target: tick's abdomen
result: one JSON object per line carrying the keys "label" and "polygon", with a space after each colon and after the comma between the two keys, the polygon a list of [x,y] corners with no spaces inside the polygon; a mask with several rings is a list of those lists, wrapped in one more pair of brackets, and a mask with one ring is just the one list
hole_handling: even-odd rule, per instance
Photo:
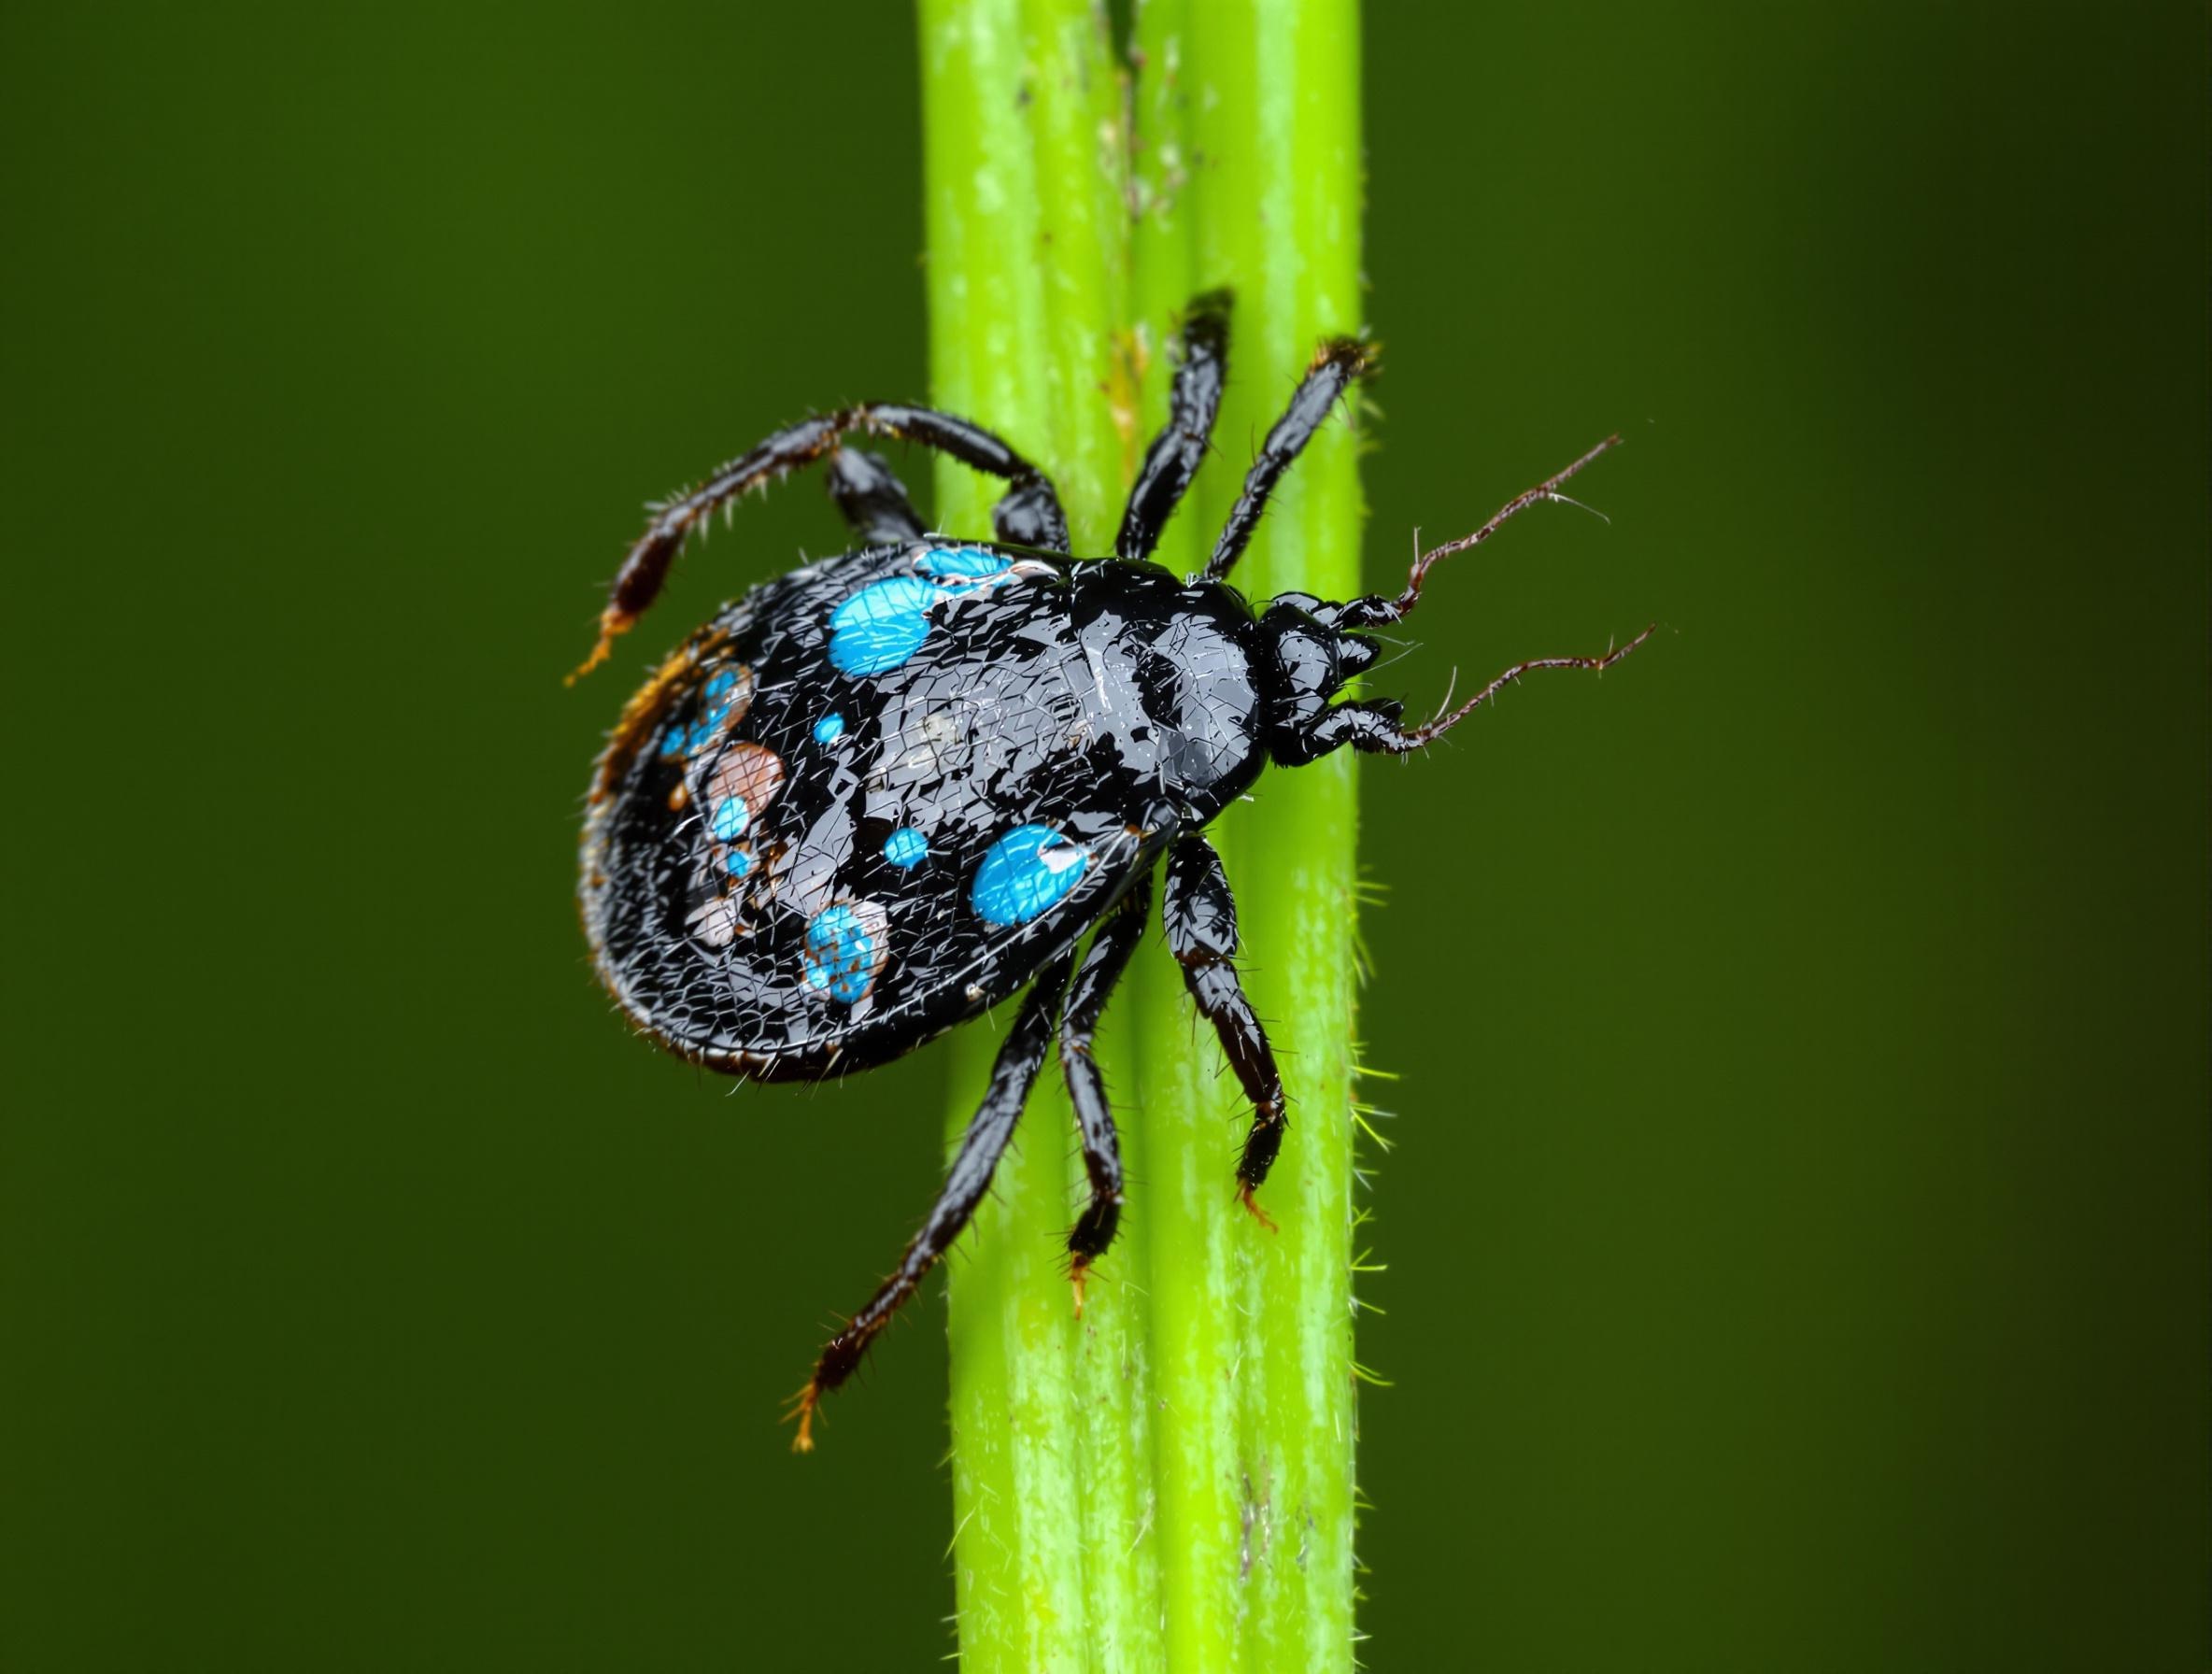
{"label": "tick's abdomen", "polygon": [[1202,822],[1250,784],[1260,763],[1252,617],[1236,594],[1217,585],[1189,588],[1152,565],[1045,560],[971,544],[927,543],[865,550],[773,582],[727,610],[683,648],[634,704],[603,760],[585,843],[584,912],[603,979],[634,1022],[696,1061],[762,1077],[820,1074],[884,1060],[1004,999],[1097,918],[1180,828]]}

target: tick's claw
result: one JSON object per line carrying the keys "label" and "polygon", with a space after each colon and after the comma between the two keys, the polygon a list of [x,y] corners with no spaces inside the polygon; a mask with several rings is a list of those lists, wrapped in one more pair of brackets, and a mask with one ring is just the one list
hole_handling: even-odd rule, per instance
{"label": "tick's claw", "polygon": [[1277,1233],[1280,1229],[1272,1217],[1257,1203],[1255,1194],[1255,1187],[1247,1182],[1240,1185],[1239,1198],[1244,1209],[1270,1233]]}
{"label": "tick's claw", "polygon": [[588,658],[565,676],[565,684],[574,685],[608,660],[611,654],[611,637],[603,631]]}
{"label": "tick's claw", "polygon": [[810,1380],[807,1385],[800,1392],[790,1412],[786,1414],[785,1423],[796,1418],[799,1426],[790,1450],[796,1454],[811,1454],[815,1446],[812,1432],[813,1420],[821,1393],[816,1383]]}
{"label": "tick's claw", "polygon": [[610,659],[613,640],[632,626],[636,617],[632,615],[611,606],[602,614],[598,638],[590,653],[582,663],[566,676],[566,684],[573,685]]}
{"label": "tick's claw", "polygon": [[1074,1316],[1081,1320],[1085,1308],[1086,1281],[1089,1263],[1085,1258],[1078,1257],[1071,1266],[1070,1276],[1073,1294]]}

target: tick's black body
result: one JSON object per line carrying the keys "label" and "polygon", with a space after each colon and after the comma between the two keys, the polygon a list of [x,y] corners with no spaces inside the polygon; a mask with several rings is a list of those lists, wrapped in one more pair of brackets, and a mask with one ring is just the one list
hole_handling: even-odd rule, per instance
{"label": "tick's black body", "polygon": [[[584,843],[583,913],[602,978],[636,1026],[696,1063],[757,1079],[815,1078],[884,1062],[1028,988],[940,1199],[892,1278],[826,1349],[801,1399],[801,1447],[818,1396],[838,1385],[972,1213],[1056,1034],[1093,1193],[1069,1241],[1076,1280],[1113,1240],[1123,1189],[1115,1129],[1088,1046],[1099,1015],[1147,921],[1155,864],[1165,857],[1167,939],[1256,1113],[1237,1174],[1248,1208],[1281,1143],[1284,1099],[1270,1048],[1237,979],[1235,903],[1203,828],[1271,762],[1295,766],[1341,745],[1398,754],[1424,746],[1511,679],[1537,667],[1602,668],[1631,650],[1518,664],[1451,715],[1408,729],[1395,702],[1336,697],[1377,655],[1362,632],[1403,618],[1434,559],[1477,543],[1608,447],[1511,503],[1479,532],[1421,556],[1401,596],[1332,603],[1291,594],[1255,612],[1226,581],[1280,478],[1368,362],[1358,343],[1326,344],[1267,442],[1203,574],[1186,583],[1147,559],[1205,454],[1226,370],[1227,306],[1217,296],[1193,309],[1165,429],[1144,459],[1112,560],[1072,560],[1057,498],[1044,475],[985,431],[943,414],[896,405],[852,408],[778,433],[659,513],[623,565],[589,668],[653,600],[692,527],[753,487],[827,458],[831,493],[864,546],[759,587],[697,632],[631,701],[597,768]],[[856,435],[916,441],[1007,481],[991,544],[928,536],[885,463],[843,445]]]}
{"label": "tick's black body", "polygon": [[[632,1017],[684,1055],[711,1067],[763,1079],[806,1078],[875,1065],[1005,1000],[1126,892],[1182,830],[1200,826],[1252,784],[1262,765],[1261,634],[1239,597],[1219,583],[1189,587],[1155,566],[1042,559],[997,546],[915,540],[865,547],[765,585],[725,611],[677,655],[687,674],[594,813],[595,881],[584,897],[604,974]],[[829,620],[839,605],[873,583],[909,578],[929,552],[974,555],[1004,571],[932,604],[924,649],[883,674],[854,677],[830,662]],[[1028,922],[992,925],[968,898],[993,842],[1042,816],[1085,856],[1071,891]],[[839,901],[880,912],[886,962],[850,1003],[830,1000],[805,977],[808,924]],[[731,788],[748,798],[745,876],[733,881],[712,839],[712,814]],[[921,832],[927,853],[905,867],[884,855],[900,830]],[[716,700],[704,688],[717,670],[744,671]],[[832,715],[840,729],[827,743],[813,734]],[[719,725],[704,718],[739,697]]]}

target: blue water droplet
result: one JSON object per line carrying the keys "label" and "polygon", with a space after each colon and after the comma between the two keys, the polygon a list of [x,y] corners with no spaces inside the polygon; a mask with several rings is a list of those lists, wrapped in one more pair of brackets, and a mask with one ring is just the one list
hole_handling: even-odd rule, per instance
{"label": "blue water droplet", "polygon": [[866,995],[874,979],[875,940],[858,909],[844,902],[826,909],[810,920],[805,936],[807,954],[802,970],[805,982],[817,990],[827,990],[832,999],[853,1004]]}
{"label": "blue water droplet", "polygon": [[813,737],[817,744],[827,745],[834,743],[844,734],[844,723],[842,715],[833,712],[819,718],[813,730]]}
{"label": "blue water droplet", "polygon": [[943,597],[942,590],[916,577],[898,576],[868,585],[840,604],[829,617],[832,633],[828,654],[834,667],[848,675],[860,676],[883,674],[904,663],[924,642],[929,630],[925,611]]}
{"label": "blue water droplet", "polygon": [[919,863],[929,853],[929,842],[919,830],[908,826],[893,831],[886,841],[883,851],[886,859],[900,868],[910,868]]}
{"label": "blue water droplet", "polygon": [[1008,568],[1008,560],[997,554],[973,546],[932,548],[923,553],[918,561],[919,567],[931,575],[977,579],[997,575]]}
{"label": "blue water droplet", "polygon": [[987,924],[1001,927],[1031,921],[1058,902],[1073,888],[1091,859],[1088,852],[1049,827],[1025,824],[993,843],[978,867],[971,891],[972,903]]}

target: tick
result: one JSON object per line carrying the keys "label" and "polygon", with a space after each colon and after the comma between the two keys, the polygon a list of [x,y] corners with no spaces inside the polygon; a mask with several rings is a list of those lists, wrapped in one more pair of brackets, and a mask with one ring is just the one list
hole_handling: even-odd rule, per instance
{"label": "tick", "polygon": [[[1604,654],[1519,662],[1449,713],[1409,726],[1397,702],[1340,695],[1380,654],[1369,633],[1405,620],[1437,560],[1479,544],[1614,445],[1611,437],[1464,536],[1419,553],[1401,593],[1330,602],[1293,592],[1254,606],[1227,581],[1280,480],[1370,362],[1357,340],[1323,343],[1254,463],[1205,566],[1186,581],[1149,559],[1207,452],[1227,372],[1227,295],[1195,303],[1182,331],[1167,424],[1144,455],[1111,558],[1076,559],[1053,483],[1001,439],[963,418],[898,404],[852,406],[782,430],[656,512],[620,567],[587,670],[649,608],[691,532],[750,490],[816,462],[858,546],[757,587],[697,631],[631,699],[594,769],[582,846],[581,910],[599,975],[635,1028],[695,1064],[759,1081],[816,1079],[885,1063],[1028,989],[936,1202],[893,1274],[825,1347],[797,1403],[799,1449],[811,1447],[813,1416],[968,1222],[1012,1136],[1029,1087],[1056,1044],[1075,1113],[1090,1196],[1067,1240],[1076,1286],[1113,1241],[1125,1192],[1116,1130],[1090,1046],[1102,1012],[1145,928],[1158,872],[1167,942],[1255,1112],[1235,1177],[1251,1212],[1284,1136],[1284,1093],[1269,1042],[1240,983],[1235,897],[1203,829],[1272,765],[1296,768],[1340,747],[1393,755],[1420,751],[1518,677],[1538,669],[1610,667],[1652,631]],[[928,533],[897,478],[860,437],[916,443],[1005,482],[989,541]]]}

